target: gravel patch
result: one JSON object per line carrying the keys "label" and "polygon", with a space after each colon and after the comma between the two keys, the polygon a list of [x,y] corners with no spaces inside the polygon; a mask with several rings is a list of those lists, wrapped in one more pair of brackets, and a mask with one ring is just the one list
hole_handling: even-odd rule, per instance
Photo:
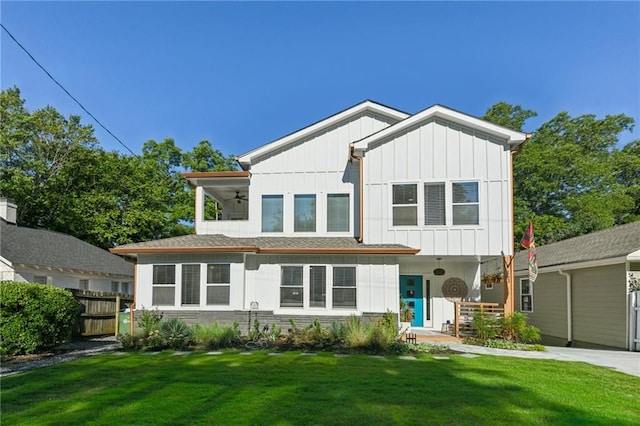
{"label": "gravel patch", "polygon": [[0,367],[0,377],[3,377],[57,364],[121,349],[121,345],[114,336],[95,338],[67,343],[56,347],[49,353],[35,355],[19,356],[11,359],[2,363]]}

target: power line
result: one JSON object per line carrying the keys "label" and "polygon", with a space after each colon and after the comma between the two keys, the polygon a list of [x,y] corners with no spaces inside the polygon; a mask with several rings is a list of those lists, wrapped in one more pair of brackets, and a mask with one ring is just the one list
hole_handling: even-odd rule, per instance
{"label": "power line", "polygon": [[90,112],[59,82],[37,61],[34,57],[12,34],[4,25],[0,23],[0,26],[11,38],[29,57],[38,67],[42,69],[47,76],[55,83],[74,101],[79,105],[81,109],[87,113],[92,119],[128,151],[135,156],[136,154],[116,136],[104,125]]}

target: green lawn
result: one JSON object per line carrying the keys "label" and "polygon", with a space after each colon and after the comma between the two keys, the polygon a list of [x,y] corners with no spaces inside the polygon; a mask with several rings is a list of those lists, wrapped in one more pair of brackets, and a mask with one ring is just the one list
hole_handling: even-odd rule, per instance
{"label": "green lawn", "polygon": [[389,356],[384,358],[356,355],[340,358],[328,353],[306,356],[296,352],[273,356],[260,352],[244,355],[232,352],[219,355],[200,353],[176,355],[169,351],[154,355],[140,353],[106,354],[3,378],[1,394],[1,424],[105,425],[282,424],[337,424],[374,426],[384,424],[553,424],[640,425],[640,378],[585,364],[486,356],[475,358],[452,355],[444,361],[429,355],[418,356],[416,361]]}

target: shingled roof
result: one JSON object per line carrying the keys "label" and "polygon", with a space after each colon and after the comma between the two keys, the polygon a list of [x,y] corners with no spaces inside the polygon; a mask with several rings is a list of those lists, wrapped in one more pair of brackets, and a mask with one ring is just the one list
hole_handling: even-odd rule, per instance
{"label": "shingled roof", "polygon": [[60,269],[74,272],[119,277],[133,277],[133,265],[119,257],[70,235],[46,230],[28,228],[14,225],[0,219],[0,255],[14,264],[24,265],[26,267],[40,267]]}
{"label": "shingled roof", "polygon": [[213,235],[193,235],[169,238],[146,242],[123,245],[110,250],[113,253],[123,254],[154,253],[162,252],[173,253],[198,252],[232,252],[279,253],[313,253],[317,254],[330,253],[357,254],[415,254],[420,250],[397,244],[366,244],[358,243],[354,238],[344,237],[270,237],[234,238],[219,234]]}
{"label": "shingled roof", "polygon": [[[535,249],[539,268],[559,266],[585,262],[619,258],[624,257],[640,249],[640,220],[631,223],[553,243],[540,246]],[[515,268],[516,272],[528,270],[528,250],[523,250],[515,255]]]}

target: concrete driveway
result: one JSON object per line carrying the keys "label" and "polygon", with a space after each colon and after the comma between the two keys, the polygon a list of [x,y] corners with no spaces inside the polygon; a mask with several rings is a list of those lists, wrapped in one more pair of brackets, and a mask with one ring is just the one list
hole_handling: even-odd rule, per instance
{"label": "concrete driveway", "polygon": [[594,365],[608,368],[628,374],[640,377],[640,352],[574,348],[547,346],[547,352],[519,351],[489,348],[478,346],[455,343],[451,343],[447,345],[453,350],[469,353],[487,355],[507,356],[534,359],[550,359],[564,361],[585,362]]}

